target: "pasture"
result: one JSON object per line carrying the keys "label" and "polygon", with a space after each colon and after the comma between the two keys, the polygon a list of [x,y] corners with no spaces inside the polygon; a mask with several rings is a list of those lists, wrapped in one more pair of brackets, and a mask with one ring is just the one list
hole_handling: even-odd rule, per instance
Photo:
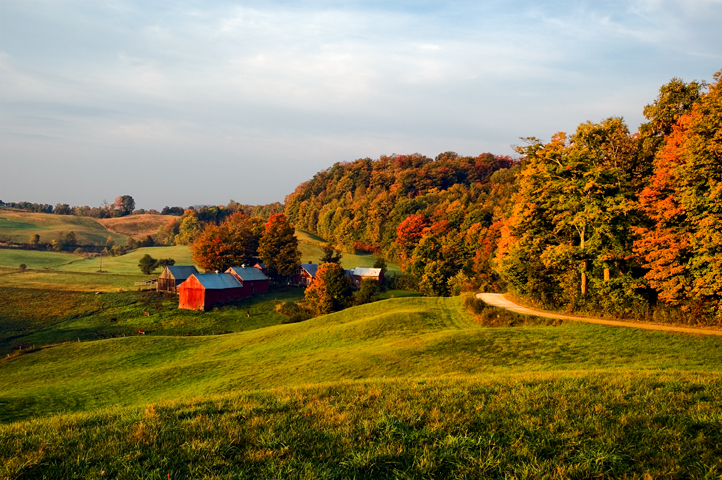
{"label": "pasture", "polygon": [[0,478],[211,478],[370,478],[504,478],[508,479],[539,478],[718,478],[722,463],[719,446],[722,441],[722,379],[719,374],[647,371],[627,372],[596,371],[497,375],[478,378],[440,378],[346,382],[204,396],[188,400],[161,401],[133,408],[114,407],[83,413],[54,416],[0,426]]}
{"label": "pasture", "polygon": [[122,217],[100,219],[97,221],[109,230],[125,236],[132,237],[137,240],[141,240],[148,236],[155,236],[160,226],[165,226],[174,220],[179,222],[179,217],[166,215],[141,214],[143,215],[130,215]]}
{"label": "pasture", "polygon": [[105,245],[107,238],[112,237],[116,244],[126,245],[127,236],[110,231],[95,219],[87,217],[26,212],[2,209],[0,213],[0,237],[14,242],[28,243],[32,234],[39,234],[41,243],[49,243],[53,239],[57,240],[62,238],[72,230],[75,234],[79,244],[92,244]]}
{"label": "pasture", "polygon": [[[460,298],[409,298],[387,299],[296,324],[273,326],[224,335],[183,337],[172,325],[183,317],[168,311],[168,317],[159,312],[156,325],[169,328],[150,335],[75,342],[7,359],[0,363],[0,420],[9,421],[61,412],[82,411],[115,405],[138,406],[144,403],[234,391],[294,387],[331,382],[388,379],[463,378],[535,373],[606,372],[612,376],[637,371],[719,373],[722,368],[722,339],[615,328],[569,322],[557,327],[539,326],[508,328],[483,328],[463,308]],[[62,329],[96,331],[95,317],[83,316],[62,324]],[[104,309],[105,318],[116,313],[120,322],[125,306],[119,304],[116,311]],[[130,314],[124,326],[135,328],[137,315]],[[203,314],[188,311],[189,320],[210,318]],[[231,317],[242,323],[245,316],[233,309]],[[153,308],[153,302],[132,307]]]}
{"label": "pasture", "polygon": [[[64,291],[60,289],[37,290],[29,288],[14,288],[0,287],[0,354],[0,358],[17,350],[72,341],[88,341],[111,338],[137,336],[140,329],[147,335],[183,336],[196,335],[210,335],[251,330],[278,324],[286,318],[275,311],[276,302],[297,300],[303,296],[303,290],[292,288],[256,296],[234,304],[220,307],[206,313],[178,309],[178,296],[155,292],[119,292],[111,287],[99,295],[92,291]],[[79,274],[59,274],[70,277],[93,277],[128,282],[128,276]]]}
{"label": "pasture", "polygon": [[[297,229],[296,236],[299,241],[299,249],[302,255],[301,260],[302,263],[318,263],[323,253],[321,246],[327,242],[324,239],[316,235]],[[341,264],[343,268],[350,269],[357,267],[372,267],[376,260],[376,256],[372,254],[357,254],[344,252],[342,255]],[[400,267],[392,263],[387,263],[387,271],[400,272]]]}
{"label": "pasture", "polygon": [[[158,247],[144,247],[133,250],[124,255],[116,257],[102,256],[102,270],[108,273],[121,274],[139,274],[140,270],[138,264],[141,258],[147,254],[156,259],[167,258],[171,258],[175,260],[177,265],[194,265],[189,247],[185,246],[162,246]],[[79,272],[97,272],[100,268],[101,257],[94,257],[70,262],[56,267],[61,270]],[[160,269],[156,269],[156,273],[160,273]]]}

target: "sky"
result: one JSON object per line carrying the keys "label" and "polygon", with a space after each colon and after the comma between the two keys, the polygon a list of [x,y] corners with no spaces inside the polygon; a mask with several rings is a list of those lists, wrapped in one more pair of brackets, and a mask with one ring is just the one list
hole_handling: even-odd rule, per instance
{"label": "sky", "polygon": [[302,182],[337,162],[395,154],[421,153],[432,158],[445,151],[474,156],[487,152],[513,156],[521,137],[535,136],[545,142],[557,131],[573,132],[580,123],[621,115],[633,133],[643,121],[643,106],[654,101],[661,86],[673,78],[711,81],[722,66],[722,0],[544,1],[405,1],[55,0],[0,0],[0,200],[97,206],[120,195],[133,195],[137,208],[154,209],[175,205],[280,202]]}

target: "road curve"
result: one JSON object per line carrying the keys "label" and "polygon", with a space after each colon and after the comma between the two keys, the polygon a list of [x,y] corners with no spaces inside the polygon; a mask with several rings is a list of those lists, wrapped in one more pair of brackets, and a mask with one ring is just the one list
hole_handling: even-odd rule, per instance
{"label": "road curve", "polygon": [[599,318],[582,317],[542,311],[533,309],[519,305],[505,298],[503,294],[487,293],[478,293],[476,296],[488,304],[500,308],[523,314],[538,316],[548,318],[569,320],[595,324],[651,330],[665,331],[692,334],[711,335],[722,336],[722,330],[718,330],[684,327],[678,327],[655,324],[641,323],[626,321],[607,320]]}

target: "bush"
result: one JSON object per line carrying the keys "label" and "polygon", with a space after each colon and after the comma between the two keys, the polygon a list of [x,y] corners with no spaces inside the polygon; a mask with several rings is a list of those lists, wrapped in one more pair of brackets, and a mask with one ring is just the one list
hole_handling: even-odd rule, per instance
{"label": "bush", "polygon": [[562,320],[558,320],[541,317],[520,314],[488,305],[474,294],[468,294],[464,296],[464,307],[475,317],[476,321],[482,325],[490,327],[509,327],[529,325],[545,325],[556,326],[562,324]]}
{"label": "bush", "polygon": [[309,319],[313,317],[312,313],[302,306],[294,302],[283,302],[276,305],[276,311],[285,317],[280,323],[283,324],[300,322]]}

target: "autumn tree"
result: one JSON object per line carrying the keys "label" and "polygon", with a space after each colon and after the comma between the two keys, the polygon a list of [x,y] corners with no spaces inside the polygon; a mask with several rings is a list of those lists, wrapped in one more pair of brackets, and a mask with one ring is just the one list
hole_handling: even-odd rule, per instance
{"label": "autumn tree", "polygon": [[241,213],[235,213],[219,225],[207,224],[191,245],[194,262],[207,271],[226,271],[229,267],[253,263],[258,255],[258,247],[263,229],[263,222],[258,219],[249,217]]}
{"label": "autumn tree", "polygon": [[512,211],[507,223],[505,246],[499,267],[500,272],[516,291],[548,304],[576,306],[602,302],[601,308],[623,313],[645,303],[639,292],[644,286],[636,274],[632,249],[633,237],[631,228],[637,221],[634,183],[639,171],[638,145],[620,118],[610,118],[598,124],[588,123],[580,125],[572,138],[559,132],[548,145],[531,138],[528,146],[518,148],[525,158]]}
{"label": "autumn tree", "polygon": [[120,216],[125,216],[131,214],[135,208],[135,202],[132,196],[128,195],[123,195],[116,198],[114,204],[114,209],[118,214]]}
{"label": "autumn tree", "polygon": [[659,298],[666,303],[688,309],[695,306],[722,318],[722,280],[719,275],[722,268],[722,174],[722,150],[719,145],[722,138],[722,71],[714,75],[716,82],[677,118],[664,142],[664,146],[655,157],[654,174],[649,185],[640,195],[640,204],[654,224],[639,229],[639,238],[635,245],[638,252],[644,256],[649,271],[645,277],[659,293]]}
{"label": "autumn tree", "polygon": [[276,279],[292,275],[297,271],[300,266],[301,252],[298,248],[298,240],[295,235],[295,230],[284,214],[273,214],[265,225],[263,234],[259,242],[258,253],[266,266],[270,277]]}
{"label": "autumn tree", "polygon": [[320,265],[313,280],[309,286],[305,291],[304,298],[304,302],[309,310],[310,310],[316,315],[322,315],[341,310],[348,305],[351,298],[351,288],[350,283],[345,275],[345,271],[336,263],[326,263]]}

